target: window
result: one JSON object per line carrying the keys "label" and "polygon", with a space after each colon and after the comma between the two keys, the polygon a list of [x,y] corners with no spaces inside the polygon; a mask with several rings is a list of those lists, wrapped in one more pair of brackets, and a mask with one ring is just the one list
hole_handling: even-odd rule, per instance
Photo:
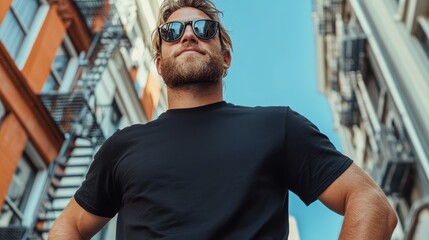
{"label": "window", "polygon": [[[141,37],[138,36],[141,36],[140,30],[139,32],[137,28],[138,26],[138,24],[134,24],[134,25],[131,30],[130,32],[129,30],[128,36],[130,40],[131,44],[132,42],[132,47],[133,45],[134,47],[138,40],[142,41],[141,40]],[[128,48],[128,51],[130,51],[134,48]]]}
{"label": "window", "polygon": [[24,153],[19,162],[17,167],[11,184],[8,191],[5,202],[1,210],[0,219],[0,226],[19,226],[23,225],[24,215],[24,211],[26,210],[26,206],[29,199],[30,193],[37,174],[37,169],[30,159],[26,153]]}
{"label": "window", "polygon": [[39,200],[42,194],[46,180],[48,176],[46,168],[46,165],[34,146],[28,141],[16,168],[13,178],[8,190],[3,206],[1,206],[0,217],[0,227],[14,226],[27,227],[33,223],[35,214],[39,204]]}
{"label": "window", "polygon": [[118,101],[117,102],[117,97],[114,97],[112,103],[111,103],[104,105],[106,111],[102,122],[101,125],[102,130],[106,137],[112,135],[115,131],[119,129],[123,116]]}
{"label": "window", "polygon": [[390,4],[391,3],[393,7],[387,9],[391,9],[393,11],[392,14],[397,21],[404,21],[405,19],[406,12],[407,8],[408,0],[390,0]]}
{"label": "window", "polygon": [[51,65],[51,70],[49,75],[41,92],[57,91],[64,92],[68,92],[72,86],[76,72],[79,66],[78,60],[77,53],[72,42],[66,33],[63,42],[57,50],[55,57]]}
{"label": "window", "polygon": [[111,120],[111,124],[113,129],[116,130],[119,128],[120,121],[122,117],[122,114],[117,103],[115,98],[114,97],[112,104]]}
{"label": "window", "polygon": [[2,121],[6,114],[6,109],[2,102],[0,100],[0,125]]}
{"label": "window", "polygon": [[429,58],[429,19],[424,17],[419,17],[418,20],[419,24],[418,25],[418,30],[416,36],[426,54]]}
{"label": "window", "polygon": [[145,64],[144,64],[140,66],[137,73],[136,79],[134,83],[134,87],[136,91],[139,98],[141,98],[143,94],[143,91],[144,87],[146,84],[148,76],[148,71]]}
{"label": "window", "polygon": [[12,58],[16,59],[19,51],[23,44],[25,38],[29,31],[32,26],[33,21],[36,15],[38,9],[40,5],[39,0],[13,0],[11,7],[4,18],[0,27],[0,40],[2,41]]}
{"label": "window", "polygon": [[54,60],[52,63],[51,70],[47,81],[44,86],[42,91],[45,92],[47,91],[58,90],[60,86],[64,79],[67,67],[70,61],[70,55],[67,50],[63,43],[58,49]]}

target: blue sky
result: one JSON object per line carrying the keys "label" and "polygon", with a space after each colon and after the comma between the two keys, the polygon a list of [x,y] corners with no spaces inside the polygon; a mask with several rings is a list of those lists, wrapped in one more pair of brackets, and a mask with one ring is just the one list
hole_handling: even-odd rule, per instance
{"label": "blue sky", "polygon": [[[225,80],[225,100],[236,104],[254,106],[282,105],[289,106],[308,118],[318,126],[320,130],[328,136],[337,148],[340,148],[338,135],[333,131],[332,117],[326,98],[317,89],[317,84],[314,35],[311,15],[312,9],[312,0],[269,0],[265,1],[255,0],[214,0],[219,9],[224,12],[223,23],[230,32],[234,47],[232,65]],[[342,217],[330,211],[319,202],[314,203],[307,208],[294,194],[289,199],[290,213],[296,217],[301,240],[322,239],[337,239],[341,227]]]}

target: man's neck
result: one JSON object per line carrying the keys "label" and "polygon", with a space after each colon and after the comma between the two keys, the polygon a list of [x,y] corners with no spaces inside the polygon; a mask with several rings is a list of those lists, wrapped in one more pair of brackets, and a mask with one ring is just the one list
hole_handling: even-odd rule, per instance
{"label": "man's neck", "polygon": [[184,87],[178,88],[167,88],[168,96],[168,109],[192,108],[206,105],[218,102],[223,101],[222,81],[218,84],[212,85],[204,85],[200,84],[194,85],[189,85]]}

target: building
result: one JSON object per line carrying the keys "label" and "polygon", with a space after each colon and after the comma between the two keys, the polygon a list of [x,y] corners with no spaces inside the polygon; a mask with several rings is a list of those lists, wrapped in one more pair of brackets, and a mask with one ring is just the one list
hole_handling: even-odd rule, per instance
{"label": "building", "polygon": [[[165,87],[157,74],[151,55],[151,33],[155,27],[159,4],[159,0],[124,0],[120,1],[96,0],[0,0],[0,7],[0,208],[0,239],[44,239],[52,224],[82,182],[93,155],[103,141],[119,128],[138,123],[144,123],[155,118],[167,108]],[[115,231],[114,224],[110,224],[94,239],[111,239]]]}
{"label": "building", "polygon": [[429,52],[429,0],[386,0],[382,1],[364,0],[314,0],[314,23],[316,35],[318,77],[319,88],[327,97],[333,112],[335,121],[334,125],[342,140],[346,153],[371,175],[386,193],[399,218],[399,223],[392,239],[427,239],[429,222]]}

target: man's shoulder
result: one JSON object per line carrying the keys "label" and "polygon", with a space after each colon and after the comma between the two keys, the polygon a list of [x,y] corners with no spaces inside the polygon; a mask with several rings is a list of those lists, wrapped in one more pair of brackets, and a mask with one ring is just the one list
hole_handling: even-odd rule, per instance
{"label": "man's shoulder", "polygon": [[136,131],[140,131],[144,125],[142,124],[134,124],[125,127],[121,129],[116,130],[116,132],[110,137],[113,138],[120,138],[129,137],[129,135],[133,135]]}
{"label": "man's shoulder", "polygon": [[107,142],[111,142],[115,144],[115,145],[120,144],[127,144],[131,141],[133,141],[137,138],[143,136],[145,131],[149,128],[150,128],[151,124],[133,124],[117,130],[105,141]]}
{"label": "man's shoulder", "polygon": [[130,147],[135,145],[135,143],[139,142],[144,135],[144,129],[147,127],[143,124],[134,124],[121,129],[116,130],[110,137],[108,137],[101,147],[97,154],[98,155],[103,154],[101,155],[112,157],[122,152],[127,151]]}

